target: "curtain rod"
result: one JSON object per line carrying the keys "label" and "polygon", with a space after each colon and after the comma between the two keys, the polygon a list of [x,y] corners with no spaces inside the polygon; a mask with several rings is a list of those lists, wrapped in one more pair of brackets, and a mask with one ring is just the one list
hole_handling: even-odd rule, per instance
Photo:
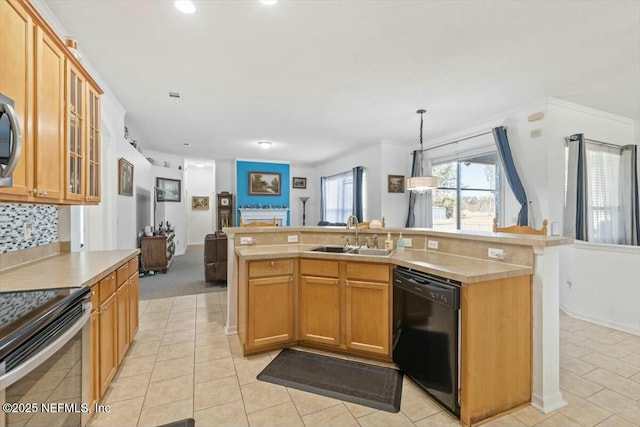
{"label": "curtain rod", "polygon": [[[627,149],[623,146],[606,142],[587,138],[584,138],[585,141],[600,145],[618,149],[622,150]],[[567,137],[566,139],[565,137],[565,146],[569,144],[568,143],[572,141],[571,137]]]}
{"label": "curtain rod", "polygon": [[[428,147],[422,150],[422,152],[424,152],[435,149],[450,145],[455,144],[471,139],[493,133],[493,129],[481,132],[465,137],[446,142],[432,147]],[[412,152],[408,154],[412,155],[414,153]],[[417,150],[415,151],[419,151],[421,150]]]}

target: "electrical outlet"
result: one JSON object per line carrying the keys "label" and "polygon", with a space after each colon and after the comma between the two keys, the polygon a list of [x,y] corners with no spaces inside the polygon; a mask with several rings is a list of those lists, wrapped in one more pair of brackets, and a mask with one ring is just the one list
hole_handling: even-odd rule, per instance
{"label": "electrical outlet", "polygon": [[288,242],[291,243],[297,243],[298,241],[298,236],[296,235],[289,235],[288,238]]}
{"label": "electrical outlet", "polygon": [[504,259],[505,257],[505,251],[502,249],[492,248],[488,248],[488,257],[491,258],[500,259]]}
{"label": "electrical outlet", "polygon": [[240,237],[240,244],[243,245],[250,245],[254,242],[252,237]]}
{"label": "electrical outlet", "polygon": [[428,248],[431,249],[438,249],[438,241],[434,240],[428,240]]}
{"label": "electrical outlet", "polygon": [[32,222],[28,221],[28,222],[23,223],[23,236],[24,240],[28,240],[31,239],[32,231]]}
{"label": "electrical outlet", "polygon": [[403,240],[405,248],[413,247],[412,246],[412,238],[404,238],[403,236]]}

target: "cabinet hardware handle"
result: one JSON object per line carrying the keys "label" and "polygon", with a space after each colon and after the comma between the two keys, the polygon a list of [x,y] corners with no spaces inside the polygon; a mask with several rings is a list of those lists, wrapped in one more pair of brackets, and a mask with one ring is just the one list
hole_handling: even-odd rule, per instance
{"label": "cabinet hardware handle", "polygon": [[293,277],[290,277],[289,281],[292,282],[293,282]]}
{"label": "cabinet hardware handle", "polygon": [[91,292],[92,297],[93,296],[95,296],[95,292],[93,289]]}
{"label": "cabinet hardware handle", "polygon": [[337,285],[339,284],[339,280],[334,280],[334,284]]}
{"label": "cabinet hardware handle", "polygon": [[346,286],[350,286],[350,282],[348,280],[345,284]]}
{"label": "cabinet hardware handle", "polygon": [[275,266],[275,262],[273,261],[271,261],[270,264],[271,267],[274,267]]}

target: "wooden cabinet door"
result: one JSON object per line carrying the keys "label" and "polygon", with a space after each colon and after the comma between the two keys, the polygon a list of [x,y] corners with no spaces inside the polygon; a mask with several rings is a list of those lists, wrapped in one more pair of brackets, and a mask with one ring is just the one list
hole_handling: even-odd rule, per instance
{"label": "wooden cabinet door", "polygon": [[33,188],[33,78],[33,38],[34,26],[31,18],[22,5],[16,1],[0,1],[0,26],[2,33],[0,44],[0,55],[2,66],[0,66],[0,92],[14,101],[14,109],[18,117],[22,133],[23,143],[21,158],[13,174],[13,187],[0,187],[0,197],[7,195],[24,199],[30,195]]}
{"label": "wooden cabinet door", "polygon": [[336,345],[340,345],[340,291],[339,280],[336,278],[327,278],[302,276],[300,286],[300,327],[301,339],[304,341],[316,342],[325,344]]}
{"label": "wooden cabinet door", "polygon": [[346,344],[348,348],[386,355],[390,355],[390,317],[389,296],[390,288],[389,284],[359,281],[345,281],[345,330]]}
{"label": "wooden cabinet door", "polygon": [[295,335],[294,318],[294,280],[292,275],[249,280],[248,317],[248,332],[247,347],[252,348],[293,340]]}
{"label": "wooden cabinet door", "polygon": [[86,203],[97,204],[101,201],[101,123],[100,94],[91,86],[87,84],[87,118],[86,122],[87,128],[86,148],[85,150],[86,156],[85,199]]}
{"label": "wooden cabinet door", "polygon": [[60,200],[63,194],[61,172],[63,163],[64,119],[64,75],[65,57],[63,52],[49,35],[41,29],[36,28],[36,55],[35,59],[36,79],[35,89],[36,131],[34,136],[35,146],[35,189],[34,196],[39,199]]}
{"label": "wooden cabinet door", "polygon": [[129,316],[128,320],[129,324],[129,342],[133,341],[134,337],[138,330],[139,324],[139,280],[137,271],[130,277],[129,296]]}
{"label": "wooden cabinet door", "polygon": [[99,399],[100,395],[99,360],[99,349],[100,351],[99,340],[100,333],[99,324],[99,314],[97,309],[90,314],[90,366],[89,370],[90,374],[89,378],[90,382],[89,389],[89,400],[90,406],[92,409]]}
{"label": "wooden cabinet door", "polygon": [[104,395],[108,387],[116,372],[117,366],[117,318],[116,295],[112,295],[106,302],[101,305],[99,312],[99,344],[100,348],[99,361],[100,396]]}
{"label": "wooden cabinet door", "polygon": [[120,365],[129,347],[129,326],[128,322],[129,316],[129,288],[130,282],[127,280],[123,285],[119,287],[116,293],[117,315],[117,347],[118,351],[117,360],[117,365]]}
{"label": "wooden cabinet door", "polygon": [[67,84],[67,91],[65,99],[67,100],[67,111],[65,149],[65,199],[72,201],[83,201],[85,192],[85,166],[86,155],[85,150],[86,126],[85,122],[86,118],[86,87],[85,80],[81,73],[69,62],[67,62],[67,72],[66,76]]}

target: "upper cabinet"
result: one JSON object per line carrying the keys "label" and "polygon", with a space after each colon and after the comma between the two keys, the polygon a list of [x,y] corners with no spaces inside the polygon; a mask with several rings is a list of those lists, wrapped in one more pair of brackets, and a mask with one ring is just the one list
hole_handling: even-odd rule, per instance
{"label": "upper cabinet", "polygon": [[98,204],[101,199],[100,177],[101,173],[100,89],[59,37],[54,33],[29,2],[25,0],[0,0],[0,27],[2,31],[0,47],[0,63],[11,64],[0,72],[0,92],[13,100],[23,136],[22,156],[14,173],[12,187],[0,187],[0,201],[66,204]]}
{"label": "upper cabinet", "polygon": [[[3,64],[0,73],[0,92],[14,101],[14,108],[22,130],[23,141],[22,156],[13,174],[13,187],[0,187],[0,200],[23,200],[31,196],[34,186],[33,148],[34,80],[34,31],[33,20],[23,5],[13,1],[0,0],[0,26],[1,30],[0,55],[0,64]],[[11,64],[10,68],[4,64]]]}
{"label": "upper cabinet", "polygon": [[85,105],[86,89],[86,84],[83,77],[76,68],[69,64],[67,72],[67,124],[66,155],[67,157],[65,171],[65,197],[67,200],[80,202],[84,199],[85,193],[85,184],[84,169],[86,163],[85,146],[85,135],[86,123],[85,118],[86,110]]}

